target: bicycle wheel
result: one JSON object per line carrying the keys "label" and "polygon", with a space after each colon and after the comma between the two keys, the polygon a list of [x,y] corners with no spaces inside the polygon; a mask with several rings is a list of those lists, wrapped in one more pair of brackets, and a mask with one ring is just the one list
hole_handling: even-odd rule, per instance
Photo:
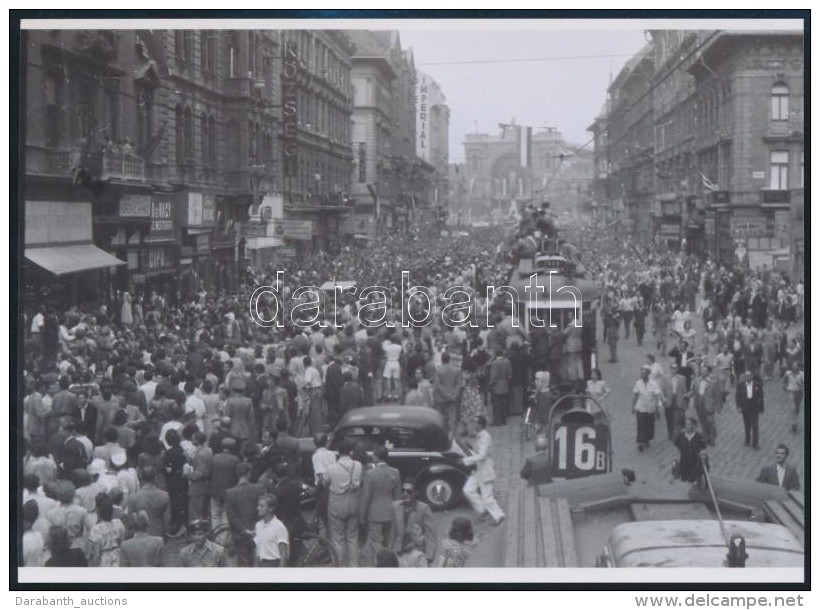
{"label": "bicycle wheel", "polygon": [[338,566],[338,560],[336,552],[330,542],[324,537],[313,534],[306,533],[301,536],[299,543],[299,550],[294,562],[294,567],[334,567]]}
{"label": "bicycle wheel", "polygon": [[233,535],[230,526],[227,524],[223,524],[215,528],[211,534],[210,539],[224,548],[227,555],[233,556],[234,552],[234,548]]}
{"label": "bicycle wheel", "polygon": [[522,421],[522,425],[524,429],[524,433],[525,441],[530,441],[534,434],[534,428],[531,422],[532,414],[532,407],[528,408]]}

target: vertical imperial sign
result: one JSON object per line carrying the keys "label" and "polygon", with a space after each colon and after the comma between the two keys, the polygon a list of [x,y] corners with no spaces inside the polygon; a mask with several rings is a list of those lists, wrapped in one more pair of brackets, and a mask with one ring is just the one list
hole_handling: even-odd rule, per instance
{"label": "vertical imperial sign", "polygon": [[298,124],[297,103],[297,85],[298,59],[295,42],[286,42],[283,47],[283,70],[282,74],[283,98],[283,141],[284,173],[286,177],[293,177],[297,175],[297,128]]}

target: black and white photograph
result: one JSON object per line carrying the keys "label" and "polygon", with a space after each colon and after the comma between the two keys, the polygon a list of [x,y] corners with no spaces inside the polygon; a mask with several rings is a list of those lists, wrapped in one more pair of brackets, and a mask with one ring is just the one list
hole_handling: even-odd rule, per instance
{"label": "black and white photograph", "polygon": [[17,170],[12,202],[12,295],[12,453],[12,569],[20,585],[227,583],[542,583],[772,583],[795,587],[807,582],[808,355],[804,196],[804,112],[808,11],[774,11],[762,17],[700,18],[400,18],[284,18],[243,15],[96,19],[23,15],[17,36]]}

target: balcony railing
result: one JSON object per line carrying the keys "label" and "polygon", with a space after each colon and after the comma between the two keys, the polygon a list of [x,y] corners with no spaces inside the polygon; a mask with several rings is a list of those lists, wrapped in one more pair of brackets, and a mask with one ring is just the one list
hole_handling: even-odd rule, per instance
{"label": "balcony railing", "polygon": [[762,189],[760,192],[760,202],[766,204],[786,203],[790,203],[791,199],[789,190],[782,190]]}
{"label": "balcony railing", "polygon": [[131,153],[118,151],[104,151],[102,154],[102,178],[112,178],[122,180],[128,180],[145,181],[145,160]]}

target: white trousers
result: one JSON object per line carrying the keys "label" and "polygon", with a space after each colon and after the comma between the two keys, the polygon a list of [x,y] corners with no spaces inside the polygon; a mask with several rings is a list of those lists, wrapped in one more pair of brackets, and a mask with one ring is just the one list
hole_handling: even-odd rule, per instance
{"label": "white trousers", "polygon": [[483,483],[479,482],[475,475],[471,475],[466,481],[462,491],[464,495],[476,512],[480,515],[488,512],[494,521],[499,521],[505,514],[497,502],[494,496],[494,481]]}

